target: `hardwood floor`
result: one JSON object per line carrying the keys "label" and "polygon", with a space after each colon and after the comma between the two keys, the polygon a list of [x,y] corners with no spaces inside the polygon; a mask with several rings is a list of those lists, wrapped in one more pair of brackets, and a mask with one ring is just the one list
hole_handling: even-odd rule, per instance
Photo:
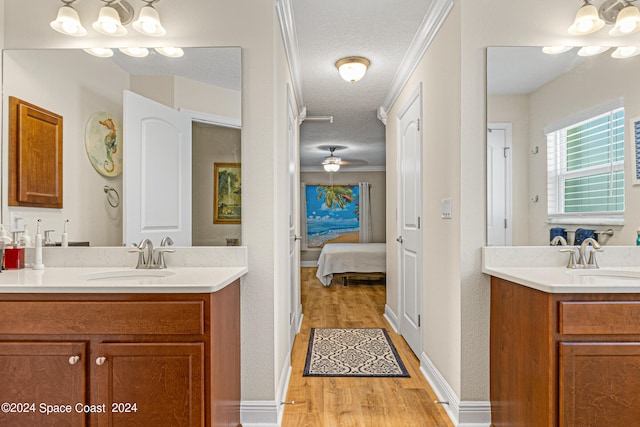
{"label": "hardwood floor", "polygon": [[[441,406],[434,403],[436,397],[419,369],[419,362],[402,337],[395,333],[383,317],[385,301],[385,285],[362,282],[350,282],[346,287],[334,284],[325,288],[315,277],[315,268],[303,267],[301,274],[301,296],[304,316],[301,331],[296,337],[292,354],[292,372],[287,399],[296,403],[285,407],[282,427],[387,427],[391,426],[416,427],[453,427]],[[411,378],[379,378],[303,377],[303,373],[311,327],[381,327],[386,328],[409,373]]]}

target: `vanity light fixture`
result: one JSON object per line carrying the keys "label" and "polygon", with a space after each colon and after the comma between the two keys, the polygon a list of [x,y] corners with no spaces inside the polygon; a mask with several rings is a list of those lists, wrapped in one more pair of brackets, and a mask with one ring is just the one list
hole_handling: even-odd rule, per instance
{"label": "vanity light fixture", "polygon": [[159,0],[143,0],[148,4],[140,10],[138,19],[132,24],[134,29],[142,34],[150,36],[165,36],[166,31],[160,22],[160,18],[157,10],[152,5]]}
{"label": "vanity light fixture", "polygon": [[610,56],[614,58],[619,59],[629,58],[640,54],[640,47],[636,46],[621,46],[616,49]]}
{"label": "vanity light fixture", "polygon": [[84,51],[94,56],[103,58],[107,58],[113,56],[113,52],[112,49],[106,48],[85,48]]}
{"label": "vanity light fixture", "polygon": [[583,0],[584,2],[576,14],[573,24],[568,29],[568,33],[574,35],[583,35],[595,32],[603,28],[606,24],[614,26],[609,31],[609,35],[616,36],[625,35],[640,31],[640,10],[635,6],[631,4],[634,0],[605,0],[598,8],[590,2],[592,0]]}
{"label": "vanity light fixture", "polygon": [[137,47],[128,47],[126,48],[120,48],[119,50],[123,53],[129,56],[139,58],[143,58],[149,55],[149,51],[147,48],[141,47],[143,48]]}
{"label": "vanity light fixture", "polygon": [[365,58],[356,56],[348,57],[338,60],[335,65],[344,80],[352,83],[358,81],[363,78],[370,64],[369,60]]}
{"label": "vanity light fixture", "polygon": [[588,0],[584,0],[583,4],[578,11],[572,25],[568,29],[569,34],[576,35],[582,35],[592,33],[599,30],[604,27],[605,21],[600,18],[598,11],[594,5]]}
{"label": "vanity light fixture", "polygon": [[577,53],[579,56],[594,56],[602,53],[605,52],[611,48],[610,46],[585,46],[580,49]]}
{"label": "vanity light fixture", "polygon": [[81,24],[78,13],[71,5],[75,0],[61,0],[65,4],[58,9],[57,19],[51,22],[50,23],[51,28],[63,34],[73,36],[83,36],[87,34],[87,30]]}
{"label": "vanity light fixture", "polygon": [[334,156],[334,151],[337,147],[330,147],[330,156],[325,157],[324,161],[322,163],[323,166],[326,172],[337,172],[340,168],[340,164],[341,160],[340,157]]}
{"label": "vanity light fixture", "polygon": [[102,34],[110,36],[123,36],[127,34],[127,30],[122,24],[120,16],[117,10],[111,5],[115,0],[111,1],[106,1],[107,4],[100,9],[99,16],[97,20],[92,25],[94,30]]}
{"label": "vanity light fixture", "polygon": [[543,47],[542,51],[547,54],[558,54],[566,52],[574,48],[571,46],[546,46],[544,47]]}
{"label": "vanity light fixture", "polygon": [[173,58],[177,58],[182,57],[184,54],[184,50],[178,47],[158,47],[153,49],[155,50],[155,51],[165,56]]}

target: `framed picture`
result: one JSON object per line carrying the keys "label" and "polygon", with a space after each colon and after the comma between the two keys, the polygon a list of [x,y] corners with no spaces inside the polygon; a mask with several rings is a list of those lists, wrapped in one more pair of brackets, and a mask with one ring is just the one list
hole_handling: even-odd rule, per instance
{"label": "framed picture", "polygon": [[637,117],[631,120],[631,130],[630,134],[634,156],[633,180],[632,181],[633,185],[640,185],[640,117]]}
{"label": "framed picture", "polygon": [[214,207],[213,205],[214,215],[213,224],[241,224],[241,163],[214,163]]}

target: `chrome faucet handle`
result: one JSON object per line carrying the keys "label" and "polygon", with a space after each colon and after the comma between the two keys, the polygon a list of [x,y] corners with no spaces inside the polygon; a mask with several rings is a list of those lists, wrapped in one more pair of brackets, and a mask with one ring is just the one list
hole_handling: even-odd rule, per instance
{"label": "chrome faucet handle", "polygon": [[[153,255],[154,253],[153,244],[150,239],[146,238],[141,241],[136,247],[135,249],[130,249],[129,252],[136,252],[139,254],[136,269],[151,268],[153,263]],[[145,249],[146,251],[146,257],[145,254]]]}
{"label": "chrome faucet handle", "polygon": [[144,256],[144,249],[136,246],[135,248],[131,249],[128,250],[129,253],[138,253],[138,258],[137,263],[135,268],[138,269],[145,268],[145,264],[146,264]]}
{"label": "chrome faucet handle", "polygon": [[599,249],[593,248],[590,253],[587,265],[586,264],[585,268],[597,269],[600,267],[599,266],[596,259],[596,252],[604,252],[604,249],[598,248]]}
{"label": "chrome faucet handle", "polygon": [[175,252],[175,249],[169,249],[165,247],[159,247],[161,248],[156,248],[155,250],[157,254],[156,262],[154,264],[153,268],[160,269],[166,269],[167,267],[164,255],[166,253],[171,253]]}
{"label": "chrome faucet handle", "polygon": [[560,248],[559,252],[568,252],[569,254],[569,259],[566,268],[574,269],[578,267],[576,263],[575,252],[576,252],[575,248],[571,247],[573,248],[561,249]]}

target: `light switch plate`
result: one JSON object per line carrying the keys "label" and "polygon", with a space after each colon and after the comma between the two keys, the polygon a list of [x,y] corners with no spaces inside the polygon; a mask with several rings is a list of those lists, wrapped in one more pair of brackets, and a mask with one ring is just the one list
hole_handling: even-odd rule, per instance
{"label": "light switch plate", "polygon": [[441,218],[444,219],[451,219],[452,217],[452,200],[449,198],[442,200],[442,205]]}

